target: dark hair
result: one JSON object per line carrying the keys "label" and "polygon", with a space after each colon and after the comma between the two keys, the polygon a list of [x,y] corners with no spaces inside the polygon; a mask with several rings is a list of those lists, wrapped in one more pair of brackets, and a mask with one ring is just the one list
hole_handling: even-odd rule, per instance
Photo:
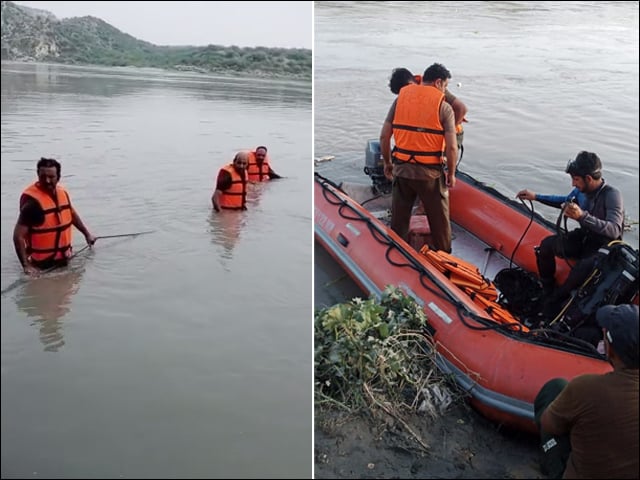
{"label": "dark hair", "polygon": [[266,146],[259,146],[255,148],[256,153],[258,149],[264,149],[266,153],[268,150]]}
{"label": "dark hair", "polygon": [[577,176],[584,177],[588,175],[597,180],[601,178],[602,174],[602,166],[601,161],[597,154],[585,151],[580,151],[574,160],[569,162],[566,167],[565,172],[573,176]]}
{"label": "dark hair", "polygon": [[41,157],[37,164],[37,172],[39,173],[40,168],[48,168],[55,167],[56,169],[58,180],[61,176],[61,165],[56,159],[50,158]]}
{"label": "dark hair", "polygon": [[446,80],[451,78],[451,74],[447,68],[443,65],[438,63],[434,63],[425,70],[423,76],[423,83],[429,83],[433,82],[437,79]]}
{"label": "dark hair", "polygon": [[415,78],[411,71],[405,68],[395,68],[392,72],[389,82],[389,87],[392,93],[398,94],[401,88],[411,83],[415,83]]}

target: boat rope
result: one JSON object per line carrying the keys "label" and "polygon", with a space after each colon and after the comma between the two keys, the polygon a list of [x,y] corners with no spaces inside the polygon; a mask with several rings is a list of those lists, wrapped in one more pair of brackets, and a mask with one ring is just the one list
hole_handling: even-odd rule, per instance
{"label": "boat rope", "polygon": [[[323,197],[329,204],[338,206],[338,213],[341,217],[351,221],[359,221],[365,223],[373,238],[387,247],[385,258],[389,264],[399,267],[406,267],[415,270],[419,275],[420,282],[423,287],[437,297],[452,304],[455,308],[461,322],[468,328],[475,330],[496,330],[510,337],[516,338],[522,341],[554,347],[574,353],[579,353],[598,358],[603,358],[592,345],[579,339],[565,335],[560,335],[556,332],[548,329],[542,328],[526,332],[521,323],[498,323],[486,317],[478,315],[459,300],[454,292],[420,264],[413,255],[391,238],[385,230],[374,222],[372,218],[358,211],[356,202],[351,203],[331,190],[330,186],[347,195],[340,187],[330,180],[315,172],[315,180],[321,185]],[[402,264],[389,257],[394,250],[400,253],[407,261]],[[479,325],[472,324],[467,319],[475,320]],[[439,290],[432,287],[427,281],[437,286]],[[498,191],[497,197],[504,197]],[[542,219],[545,224],[550,222]],[[518,206],[516,202],[509,202]],[[492,190],[489,186],[486,190]],[[561,341],[556,338],[561,337]]]}

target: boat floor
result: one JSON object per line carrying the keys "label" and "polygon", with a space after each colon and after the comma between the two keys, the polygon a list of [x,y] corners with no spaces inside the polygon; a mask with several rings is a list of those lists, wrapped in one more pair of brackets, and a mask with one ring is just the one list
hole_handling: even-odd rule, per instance
{"label": "boat floor", "polygon": [[[452,255],[477,266],[483,276],[493,281],[498,272],[510,266],[510,260],[454,222],[452,222]],[[373,216],[388,226],[390,222],[391,194],[375,195],[369,185],[344,183],[339,186],[354,200],[370,211]]]}

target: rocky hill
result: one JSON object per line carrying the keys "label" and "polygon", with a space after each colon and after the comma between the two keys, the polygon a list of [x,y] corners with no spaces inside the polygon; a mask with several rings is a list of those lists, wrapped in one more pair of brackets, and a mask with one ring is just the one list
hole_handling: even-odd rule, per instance
{"label": "rocky hill", "polygon": [[21,6],[9,1],[1,1],[1,60],[13,60],[88,65],[151,67],[205,72],[240,73],[245,75],[272,76],[295,78],[312,78],[312,54],[310,49],[288,49],[282,48],[222,46],[210,45],[204,47],[184,46],[159,46],[132,37],[98,18],[87,16],[59,20],[50,12]]}

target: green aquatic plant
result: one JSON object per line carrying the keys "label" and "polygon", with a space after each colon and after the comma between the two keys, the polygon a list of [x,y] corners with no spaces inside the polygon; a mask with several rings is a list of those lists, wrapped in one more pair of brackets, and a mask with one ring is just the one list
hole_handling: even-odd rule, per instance
{"label": "green aquatic plant", "polygon": [[388,286],[383,292],[379,301],[374,297],[367,299],[355,298],[350,301],[317,311],[315,317],[314,335],[315,345],[315,400],[317,405],[330,404],[349,411],[355,411],[370,407],[375,404],[388,410],[421,409],[434,414],[450,403],[450,397],[438,406],[427,400],[437,397],[429,393],[446,391],[446,387],[439,387],[445,380],[434,364],[430,337],[424,330],[427,320],[424,310],[415,300],[396,287]]}

